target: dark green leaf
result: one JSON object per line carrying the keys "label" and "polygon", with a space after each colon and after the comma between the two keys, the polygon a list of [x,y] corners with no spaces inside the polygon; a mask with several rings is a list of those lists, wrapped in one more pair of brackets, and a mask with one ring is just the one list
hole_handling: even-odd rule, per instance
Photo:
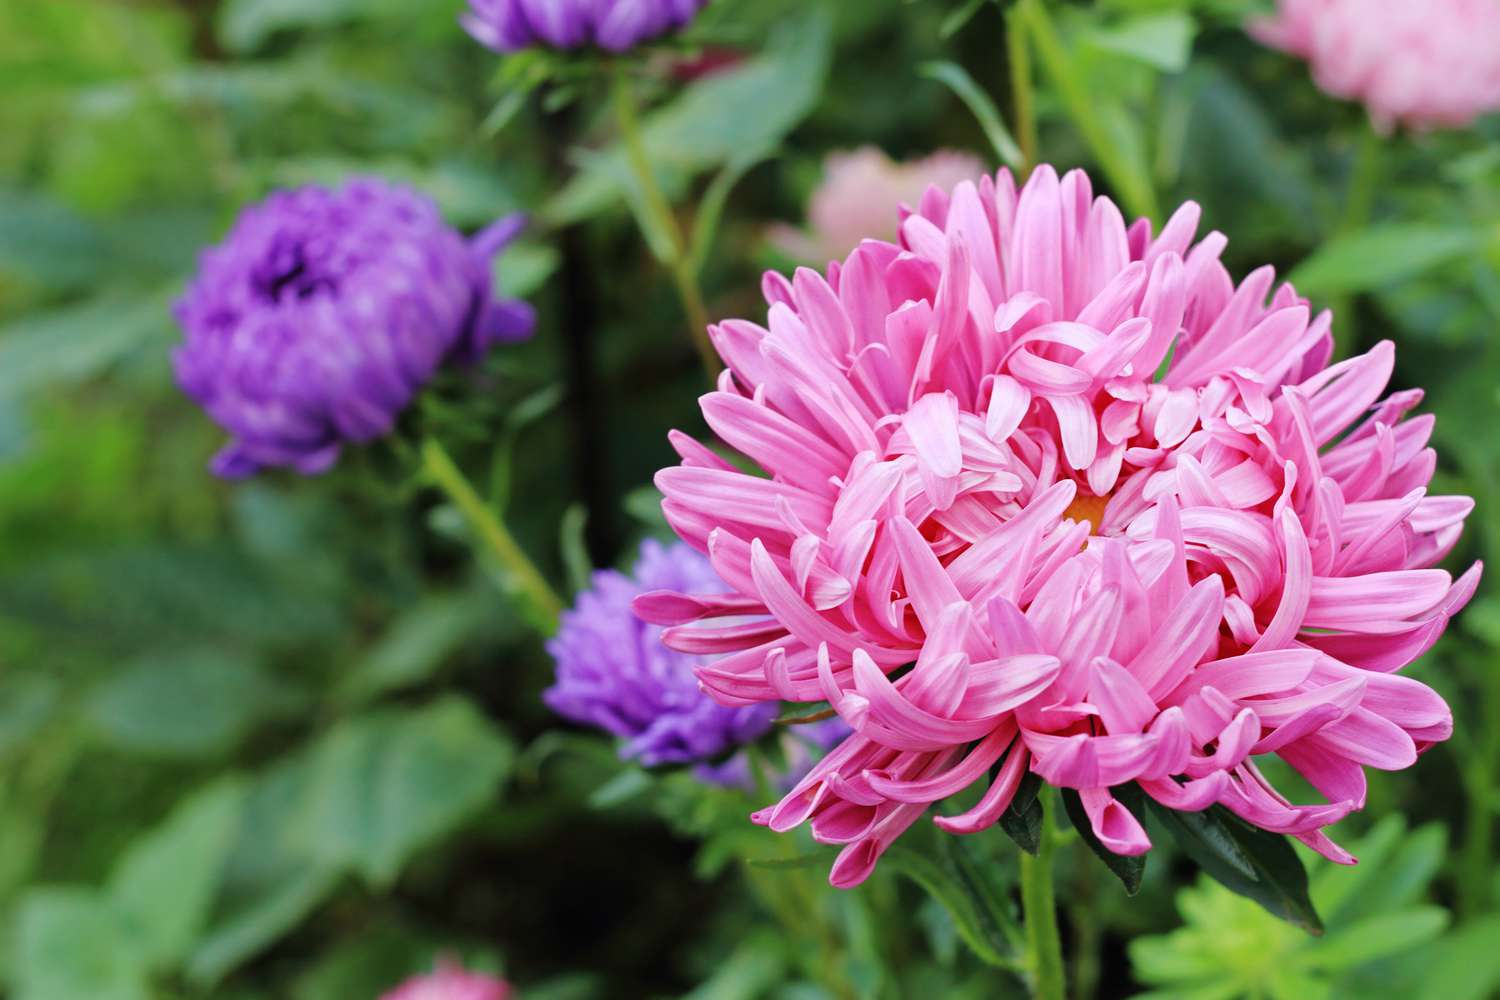
{"label": "dark green leaf", "polygon": [[1000,817],[1000,827],[1021,849],[1034,856],[1038,853],[1044,814],[1038,795],[1042,782],[1038,776],[1028,770],[1024,775],[1010,804]]}
{"label": "dark green leaf", "polygon": [[[1127,895],[1133,896],[1140,890],[1146,864],[1146,855],[1129,856],[1117,854],[1101,843],[1093,830],[1090,820],[1078,794],[1074,789],[1061,789],[1061,797],[1070,821],[1088,847],[1121,882]],[[1123,806],[1138,814],[1141,808],[1139,790],[1132,786],[1122,786],[1112,790]]]}
{"label": "dark green leaf", "polygon": [[1308,876],[1298,856],[1285,837],[1252,827],[1218,805],[1203,812],[1181,812],[1164,807],[1147,797],[1153,815],[1170,831],[1184,851],[1209,875],[1231,890],[1255,901],[1270,912],[1315,934],[1321,934],[1323,925],[1308,895]]}

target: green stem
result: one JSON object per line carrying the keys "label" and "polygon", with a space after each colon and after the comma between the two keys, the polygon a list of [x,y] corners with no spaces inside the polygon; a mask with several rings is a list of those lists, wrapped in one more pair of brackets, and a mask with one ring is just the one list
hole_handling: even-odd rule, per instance
{"label": "green stem", "polygon": [[1006,39],[1015,124],[1015,134],[1023,157],[1022,176],[1019,180],[1023,182],[1037,161],[1038,151],[1038,138],[1035,114],[1035,93],[1030,51],[1021,17],[1016,8],[1012,8],[1006,15]]}
{"label": "green stem", "polygon": [[[678,221],[658,183],[644,141],[631,80],[625,72],[617,71],[612,92],[615,115],[640,199],[640,209],[644,215],[643,230],[647,224],[659,235],[653,242],[650,232],[645,233],[654,250],[664,256],[689,325],[690,337],[711,382],[716,380],[720,367],[717,355],[707,334],[709,319],[688,245]],[[665,246],[656,247],[657,242],[665,242]]]}
{"label": "green stem", "polygon": [[1096,110],[1096,102],[1076,70],[1042,0],[1020,0],[1011,14],[1028,29],[1041,67],[1052,80],[1073,122],[1126,209],[1133,214],[1161,222],[1154,188],[1143,165],[1132,165],[1128,157],[1123,154],[1121,144],[1112,137]]}
{"label": "green stem", "polygon": [[449,497],[463,516],[473,533],[504,569],[511,585],[524,600],[536,624],[547,634],[554,632],[563,607],[562,601],[489,505],[485,503],[440,443],[435,438],[427,438],[422,445],[423,470],[428,479]]}
{"label": "green stem", "polygon": [[[1385,140],[1366,122],[1355,152],[1343,211],[1335,235],[1345,235],[1367,227],[1372,216],[1375,199],[1382,176],[1382,157]],[[1352,295],[1342,294],[1331,300],[1330,305],[1334,312],[1335,359],[1348,357],[1352,348]]]}
{"label": "green stem", "polygon": [[1027,967],[1035,1000],[1065,1000],[1065,985],[1061,944],[1057,920],[1053,871],[1056,839],[1053,827],[1051,794],[1045,788],[1040,797],[1043,813],[1038,853],[1034,856],[1021,852],[1021,888],[1027,946]]}

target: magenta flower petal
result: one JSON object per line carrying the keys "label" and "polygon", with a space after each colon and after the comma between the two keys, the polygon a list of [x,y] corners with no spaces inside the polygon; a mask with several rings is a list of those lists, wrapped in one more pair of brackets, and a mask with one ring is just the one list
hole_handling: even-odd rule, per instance
{"label": "magenta flower petal", "polygon": [[[729,370],[701,403],[710,427],[766,473],[747,475],[678,433],[671,437],[683,463],[658,475],[666,516],[686,542],[708,555],[729,593],[653,592],[635,602],[672,648],[704,657],[695,671],[705,690],[725,705],[825,700],[854,732],[757,820],[781,831],[808,822],[816,840],[843,845],[832,882],[855,885],[926,806],[974,783],[990,783],[969,812],[936,820],[948,832],[971,833],[997,822],[1027,769],[1079,793],[1099,841],[1123,855],[1149,850],[1146,834],[1108,788],[1134,781],[1165,807],[1196,811],[1217,803],[1265,829],[1295,836],[1337,861],[1349,859],[1321,830],[1365,803],[1364,768],[1399,769],[1452,730],[1451,712],[1433,691],[1398,672],[1426,651],[1475,590],[1478,566],[1456,580],[1432,565],[1454,546],[1472,500],[1425,495],[1434,467],[1430,419],[1411,415],[1420,393],[1382,395],[1395,363],[1391,344],[1330,367],[1330,322],[1261,268],[1237,287],[1218,258],[1226,243],[1217,233],[1196,242],[1197,206],[1183,206],[1155,238],[1147,222],[1131,224],[1077,172],[1060,177],[1043,165],[1019,193],[1008,173],[929,192],[902,222],[898,244],[867,240],[824,275],[766,276],[767,325],[729,319],[712,332]],[[1264,779],[1253,758],[1275,752],[1308,778],[1326,801],[1292,805]]]}

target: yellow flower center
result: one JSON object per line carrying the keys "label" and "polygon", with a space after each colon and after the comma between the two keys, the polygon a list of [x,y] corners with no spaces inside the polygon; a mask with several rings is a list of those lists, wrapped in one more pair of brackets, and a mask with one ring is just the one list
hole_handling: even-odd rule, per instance
{"label": "yellow flower center", "polygon": [[1098,534],[1109,497],[1096,496],[1080,488],[1073,501],[1064,512],[1063,517],[1081,522],[1087,520],[1091,525],[1093,534]]}

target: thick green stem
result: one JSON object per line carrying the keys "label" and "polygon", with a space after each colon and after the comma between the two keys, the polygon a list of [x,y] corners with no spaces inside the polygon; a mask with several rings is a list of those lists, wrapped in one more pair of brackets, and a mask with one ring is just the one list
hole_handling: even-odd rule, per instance
{"label": "thick green stem", "polygon": [[1006,14],[1006,39],[1014,115],[1015,133],[1023,158],[1021,182],[1029,174],[1038,157],[1038,139],[1035,112],[1035,93],[1029,46],[1020,14],[1013,8]]}
{"label": "thick green stem", "polygon": [[1041,67],[1050,78],[1070,117],[1124,206],[1130,213],[1161,222],[1154,188],[1144,164],[1135,163],[1121,143],[1111,136],[1097,109],[1097,104],[1076,68],[1042,0],[1020,0],[1012,12],[1012,21],[1026,27]]}
{"label": "thick green stem", "polygon": [[504,570],[511,585],[524,601],[535,624],[549,635],[556,630],[558,619],[563,609],[562,601],[489,505],[481,498],[437,439],[429,438],[422,443],[423,471],[428,479],[445,493],[459,510],[473,533]]}
{"label": "thick green stem", "polygon": [[689,326],[690,337],[710,380],[714,382],[721,367],[707,333],[709,322],[695,267],[680,225],[658,183],[650,162],[640,125],[632,82],[623,71],[616,74],[613,91],[615,115],[639,198],[639,207],[644,216],[643,226],[655,231],[657,239],[653,240],[651,232],[644,233],[670,271]]}
{"label": "thick green stem", "polygon": [[1039,799],[1044,810],[1038,852],[1035,856],[1021,853],[1021,887],[1027,948],[1027,969],[1034,1000],[1065,1000],[1065,980],[1060,937],[1057,920],[1054,883],[1054,860],[1056,836],[1053,826],[1051,795],[1045,789]]}

